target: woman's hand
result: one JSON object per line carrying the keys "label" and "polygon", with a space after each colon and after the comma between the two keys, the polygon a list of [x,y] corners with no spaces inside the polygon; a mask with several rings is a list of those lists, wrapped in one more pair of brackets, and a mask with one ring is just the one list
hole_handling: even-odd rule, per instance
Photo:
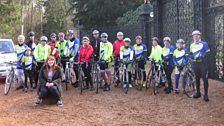
{"label": "woman's hand", "polygon": [[51,87],[55,85],[52,83],[48,83],[47,81],[46,85],[49,89]]}

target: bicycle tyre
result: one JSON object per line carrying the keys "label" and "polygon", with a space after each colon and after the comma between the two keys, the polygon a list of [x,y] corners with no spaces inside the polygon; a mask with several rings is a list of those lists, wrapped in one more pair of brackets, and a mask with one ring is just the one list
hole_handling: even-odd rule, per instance
{"label": "bicycle tyre", "polygon": [[[124,72],[123,76],[124,78],[125,76],[124,81],[126,77],[126,79],[127,80],[123,82],[123,87],[122,87],[125,94],[127,94],[129,88],[128,77],[128,73],[125,69]],[[125,75],[126,73],[126,76]]]}
{"label": "bicycle tyre", "polygon": [[98,70],[94,71],[96,72],[96,94],[98,94],[99,88],[99,71]]}
{"label": "bicycle tyre", "polygon": [[159,84],[161,77],[161,71],[156,71],[159,72],[159,76],[157,77],[156,78],[154,84],[154,89],[153,87],[154,91],[153,89],[154,95],[157,95],[158,93]]}
{"label": "bicycle tyre", "polygon": [[84,93],[83,92],[84,82],[84,78],[80,73],[79,77],[80,75],[79,80],[80,90],[80,94]]}
{"label": "bicycle tyre", "polygon": [[67,69],[65,69],[65,79],[66,91],[68,90],[68,86],[69,76],[69,70]]}
{"label": "bicycle tyre", "polygon": [[195,87],[195,82],[193,76],[189,75],[191,74],[189,73],[185,76],[187,76],[186,79],[187,84],[186,85],[185,89],[185,93],[188,98],[192,98],[196,88]]}
{"label": "bicycle tyre", "polygon": [[11,86],[13,82],[13,79],[14,75],[13,71],[10,71],[7,76],[5,81],[4,90],[4,94],[7,95],[9,93]]}

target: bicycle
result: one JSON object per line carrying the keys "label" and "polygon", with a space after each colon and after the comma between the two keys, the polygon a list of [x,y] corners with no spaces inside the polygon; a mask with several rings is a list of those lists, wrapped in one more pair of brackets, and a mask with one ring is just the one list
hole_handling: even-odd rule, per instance
{"label": "bicycle", "polygon": [[[162,81],[162,83],[166,83],[167,79],[166,81],[166,76],[165,71],[163,67],[163,64],[160,62],[156,62],[152,60],[151,63],[151,67],[147,75],[147,77],[146,88],[149,89],[152,83],[153,85],[153,91],[154,95],[158,94],[158,90],[161,83]],[[156,69],[156,63],[158,67],[157,72]]]}
{"label": "bicycle", "polygon": [[82,67],[83,64],[86,64],[86,68],[88,64],[87,62],[75,62],[73,63],[78,65],[78,72],[79,70],[78,79],[78,83],[80,87],[80,94],[82,94],[84,85],[85,83],[86,78],[83,70]]}
{"label": "bicycle", "polygon": [[113,74],[113,82],[111,83],[113,83],[115,87],[119,87],[118,86],[120,82],[118,81],[120,81],[118,77],[116,76],[119,74],[120,62],[121,61],[118,61],[118,65],[115,65],[115,61],[114,61],[112,66],[113,66],[114,69]]}
{"label": "bicycle", "polygon": [[123,67],[120,67],[119,71],[120,73],[120,77],[122,88],[125,93],[126,95],[129,89],[129,75],[127,67],[129,63],[125,62],[126,63],[122,62],[121,66]]}
{"label": "bicycle", "polygon": [[73,63],[67,62],[66,63],[65,74],[65,78],[66,90],[68,90],[68,84],[71,84],[75,82],[75,74],[73,68]]}
{"label": "bicycle", "polygon": [[4,62],[10,65],[11,67],[10,71],[9,72],[6,77],[4,88],[4,93],[6,96],[9,92],[12,85],[12,84],[16,85],[17,81],[16,75],[15,71],[16,73],[15,68],[16,64],[17,66],[17,62]]}
{"label": "bicycle", "polygon": [[190,62],[188,62],[186,66],[186,74],[185,72],[186,76],[186,81],[187,83],[185,89],[185,95],[186,93],[187,97],[192,98],[194,93],[195,93],[196,86],[195,83],[196,79],[195,81],[195,76],[194,72],[192,68],[192,66]]}
{"label": "bicycle", "polygon": [[137,60],[133,63],[132,76],[133,78],[132,79],[134,83],[134,87],[138,90],[142,90],[143,86],[143,72],[144,70],[139,68],[139,61]]}
{"label": "bicycle", "polygon": [[92,71],[93,69],[92,74],[93,83],[96,83],[96,94],[98,94],[99,87],[102,86],[100,72],[100,68],[98,63],[100,62],[94,62],[93,66],[92,67]]}

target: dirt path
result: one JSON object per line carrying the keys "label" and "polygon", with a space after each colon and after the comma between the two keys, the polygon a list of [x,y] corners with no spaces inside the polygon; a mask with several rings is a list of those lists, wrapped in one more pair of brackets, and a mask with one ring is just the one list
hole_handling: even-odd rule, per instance
{"label": "dirt path", "polygon": [[[177,95],[174,93],[167,95],[160,89],[160,94],[156,96],[152,95],[149,91],[143,91],[141,92],[134,89],[130,90],[126,96],[121,89],[114,88],[109,92],[103,92],[101,89],[98,95],[94,92],[86,91],[80,96],[78,89],[71,88],[67,91],[63,92],[64,107],[58,107],[54,105],[45,104],[38,107],[34,107],[34,103],[36,95],[36,92],[30,92],[26,94],[21,91],[11,91],[8,96],[0,95],[0,126],[29,125],[35,126],[42,125],[54,126],[57,125],[63,125],[67,126],[80,125],[86,126],[91,125],[99,126],[112,125],[116,126],[119,125],[147,125],[145,126],[151,125],[155,126],[159,125],[170,126],[170,125],[175,126],[184,125],[188,126],[193,125],[199,125],[203,126],[208,125],[213,125],[220,126],[224,125],[224,83],[212,80],[209,80],[210,85],[209,90],[210,101],[207,103],[200,99],[196,100],[187,98],[186,96],[181,94]],[[0,85],[1,90],[4,85]]]}

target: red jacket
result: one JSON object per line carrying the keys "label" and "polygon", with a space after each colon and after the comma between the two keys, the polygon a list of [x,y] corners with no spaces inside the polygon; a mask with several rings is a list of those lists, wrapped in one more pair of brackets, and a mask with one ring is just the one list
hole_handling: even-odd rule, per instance
{"label": "red jacket", "polygon": [[56,42],[51,42],[47,44],[51,47],[50,55],[53,56],[58,57],[58,51],[56,47]]}
{"label": "red jacket", "polygon": [[113,45],[113,53],[116,59],[117,57],[118,59],[120,52],[120,47],[124,46],[124,40],[123,39],[121,40],[116,40]]}
{"label": "red jacket", "polygon": [[81,62],[88,61],[90,64],[90,59],[93,52],[93,47],[92,46],[88,44],[87,46],[86,44],[86,47],[82,46],[81,45],[80,50],[78,58],[78,61]]}

